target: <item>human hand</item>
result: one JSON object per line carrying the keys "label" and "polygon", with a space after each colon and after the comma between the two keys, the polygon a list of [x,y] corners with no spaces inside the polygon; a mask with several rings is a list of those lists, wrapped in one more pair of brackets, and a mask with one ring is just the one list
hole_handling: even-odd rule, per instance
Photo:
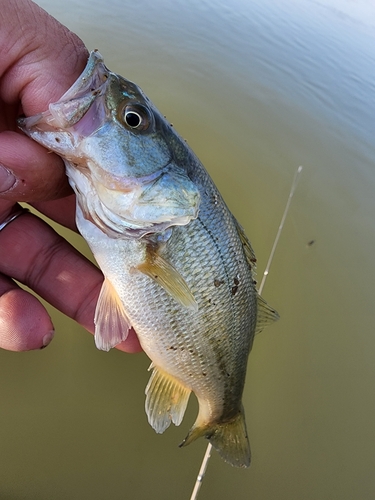
{"label": "human hand", "polygon": [[[0,0],[0,224],[19,211],[17,202],[24,201],[57,222],[75,231],[75,198],[68,184],[62,160],[18,131],[16,121],[20,114],[33,115],[46,110],[51,102],[57,101],[79,76],[87,61],[88,52],[81,40],[30,0]],[[19,287],[13,278],[26,285],[62,312],[74,319],[93,334],[94,328],[94,311],[103,278],[101,272],[49,226],[35,215],[25,212],[0,230],[0,347],[9,350],[20,351],[40,348],[48,344],[53,336],[54,329],[47,311],[37,298]],[[119,345],[119,349],[129,352],[136,352],[141,350],[136,334],[131,329],[127,340]]]}

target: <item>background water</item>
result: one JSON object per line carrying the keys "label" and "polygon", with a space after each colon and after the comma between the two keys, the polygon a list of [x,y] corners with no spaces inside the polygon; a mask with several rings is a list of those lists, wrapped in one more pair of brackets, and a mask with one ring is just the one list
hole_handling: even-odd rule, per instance
{"label": "background water", "polygon": [[[99,48],[111,69],[138,83],[192,146],[214,178],[228,204],[246,230],[257,253],[260,273],[264,269],[297,166],[305,166],[263,295],[281,313],[281,320],[257,337],[250,359],[244,402],[254,459],[250,470],[235,470],[214,455],[201,492],[201,499],[328,499],[373,499],[375,494],[374,453],[375,427],[375,363],[374,265],[375,153],[373,137],[375,120],[375,8],[372,0],[156,0],[91,0],[39,0],[39,4],[83,38],[89,48]],[[26,353],[0,352],[0,498],[8,500],[123,499],[188,499],[206,444],[203,439],[182,450],[177,447],[195,418],[196,406],[192,401],[182,425],[159,436],[149,427],[143,410],[148,361],[145,356],[97,352],[92,337],[57,312],[52,311],[58,335],[45,351]],[[87,251],[77,236],[72,241]]]}

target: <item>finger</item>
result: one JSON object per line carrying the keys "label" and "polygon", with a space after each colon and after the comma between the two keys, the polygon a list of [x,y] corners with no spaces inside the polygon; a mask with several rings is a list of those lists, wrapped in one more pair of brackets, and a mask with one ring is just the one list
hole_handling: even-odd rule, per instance
{"label": "finger", "polygon": [[70,31],[32,1],[13,0],[12,2],[2,2],[2,8],[0,12],[0,20],[6,28],[0,31],[0,56],[1,92],[5,102],[9,104],[17,102],[21,99],[24,113],[29,116],[46,110],[49,103],[57,100],[72,85],[84,68],[88,55],[87,50],[79,37]]}
{"label": "finger", "polygon": [[0,171],[0,199],[34,202],[42,200],[50,200],[66,196],[72,192],[68,182],[62,160],[54,154],[50,154],[47,150],[27,137],[15,132],[9,131],[0,133],[0,169],[2,168],[2,172]]}
{"label": "finger", "polygon": [[49,218],[65,227],[66,227],[76,232],[78,231],[76,225],[75,217],[76,207],[76,199],[74,194],[73,194],[64,198],[45,202],[46,201],[36,202],[31,204],[35,209]]}
{"label": "finger", "polygon": [[27,292],[19,288],[13,281],[6,277],[0,275],[0,348],[12,351],[24,351],[46,347],[52,340],[54,333],[52,322],[47,312],[40,302],[33,296]]}
{"label": "finger", "polygon": [[143,351],[136,333],[133,328],[131,328],[128,333],[126,340],[117,345],[115,348],[128,353],[138,353]]}
{"label": "finger", "polygon": [[[47,312],[40,302],[33,296],[21,289],[10,279],[0,273],[0,348],[15,351],[21,351],[41,348],[49,343],[53,336],[53,326],[50,318]],[[5,220],[11,213],[14,208],[12,202],[0,201],[0,220]]]}
{"label": "finger", "polygon": [[[3,229],[0,233],[0,272],[17,280],[27,285],[55,307],[78,322],[88,330],[94,333],[94,313],[103,278],[101,272],[88,260],[79,253],[66,241],[57,234],[52,228],[32,214],[26,214],[17,218]],[[128,352],[134,352],[142,350],[133,332],[125,342],[118,347]]]}

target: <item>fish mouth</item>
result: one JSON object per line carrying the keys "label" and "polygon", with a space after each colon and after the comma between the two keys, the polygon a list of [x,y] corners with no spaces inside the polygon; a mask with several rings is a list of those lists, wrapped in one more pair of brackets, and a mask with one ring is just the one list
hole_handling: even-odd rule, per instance
{"label": "fish mouth", "polygon": [[[103,58],[97,49],[90,53],[88,61],[81,75],[58,101],[49,105],[49,110],[55,119],[61,118],[60,128],[70,127],[81,121],[84,116],[98,97],[105,94],[110,79],[111,71],[105,66]],[[65,103],[65,107],[61,113],[61,103]]]}
{"label": "fish mouth", "polygon": [[23,116],[17,119],[18,126],[24,133],[50,150],[72,161],[79,161],[74,152],[79,146],[81,140],[93,134],[102,127],[108,118],[108,113],[103,103],[110,80],[111,73],[105,65],[102,57],[98,51],[93,51],[90,55],[86,66],[80,76],[58,101],[49,104],[48,110],[33,116],[27,117]]}

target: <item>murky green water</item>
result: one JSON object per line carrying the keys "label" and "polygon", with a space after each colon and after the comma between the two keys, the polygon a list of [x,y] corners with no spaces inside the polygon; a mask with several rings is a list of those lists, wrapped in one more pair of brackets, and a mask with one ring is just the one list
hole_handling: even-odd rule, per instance
{"label": "murky green water", "polygon": [[[137,82],[188,141],[213,176],[228,204],[250,236],[258,257],[260,273],[264,269],[297,166],[305,166],[263,295],[281,313],[282,320],[257,337],[250,360],[244,400],[254,460],[249,470],[234,470],[214,455],[201,494],[201,499],[369,500],[374,498],[375,380],[374,248],[375,178],[375,151],[373,142],[375,107],[375,9],[372,0],[234,0],[150,1],[42,0],[38,3],[82,37],[89,48],[99,48],[110,68]],[[188,499],[206,445],[203,439],[182,450],[177,447],[195,418],[196,406],[192,403],[181,427],[168,430],[164,436],[157,436],[148,425],[143,407],[148,361],[144,356],[97,352],[91,336],[53,310],[58,335],[45,351],[18,354],[0,351],[0,499],[13,500]]]}

